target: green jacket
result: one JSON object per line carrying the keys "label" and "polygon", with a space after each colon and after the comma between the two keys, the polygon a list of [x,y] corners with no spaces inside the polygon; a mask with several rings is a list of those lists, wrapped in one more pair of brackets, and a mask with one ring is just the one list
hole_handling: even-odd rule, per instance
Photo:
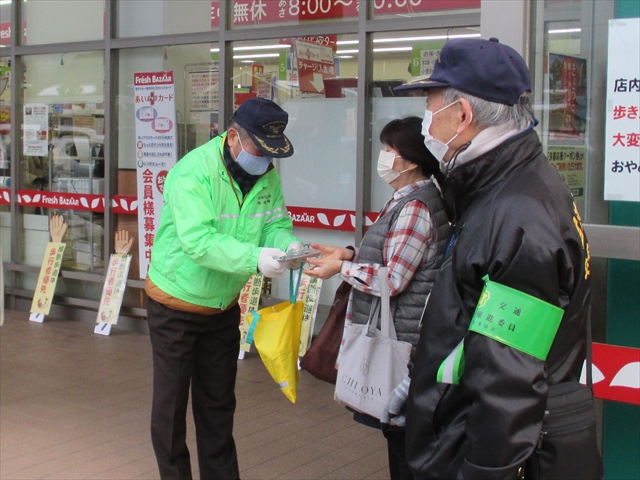
{"label": "green jacket", "polygon": [[[291,242],[299,241],[292,233],[292,222],[287,211],[281,189],[280,177],[274,168],[263,175],[243,200],[240,188],[228,173],[223,160],[224,133],[185,155],[169,172],[164,187],[164,198],[159,227],[155,237],[148,275],[158,288],[174,297],[192,304],[225,310],[236,298],[251,275],[257,273],[257,265],[261,247],[273,247],[285,250]],[[242,199],[242,208],[238,202],[238,198]]]}

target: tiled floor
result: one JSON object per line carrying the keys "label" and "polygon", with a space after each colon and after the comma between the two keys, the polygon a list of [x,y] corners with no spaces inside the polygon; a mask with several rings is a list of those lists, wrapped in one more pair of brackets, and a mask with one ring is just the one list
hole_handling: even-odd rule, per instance
{"label": "tiled floor", "polygon": [[[94,334],[91,325],[47,318],[43,324],[29,322],[27,313],[7,311],[4,326],[0,327],[0,479],[157,479],[158,475],[149,436],[149,424],[152,384],[152,369],[149,339],[146,335],[113,330],[109,337]],[[386,444],[381,433],[355,423],[345,409],[333,401],[331,387],[301,371],[297,404],[291,404],[277,388],[255,353],[239,361],[235,433],[242,479],[388,479]],[[188,440],[193,456],[192,465],[197,469],[193,423],[190,418]]]}

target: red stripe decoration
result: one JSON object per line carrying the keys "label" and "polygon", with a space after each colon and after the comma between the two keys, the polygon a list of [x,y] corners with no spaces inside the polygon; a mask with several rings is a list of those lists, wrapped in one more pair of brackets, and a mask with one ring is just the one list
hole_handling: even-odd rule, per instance
{"label": "red stripe decoration", "polygon": [[593,374],[592,372],[594,394],[596,398],[640,405],[640,349],[597,343],[593,343],[592,352]]}
{"label": "red stripe decoration", "polygon": [[[101,213],[105,212],[105,200],[103,195],[80,194],[31,190],[18,190],[18,205],[25,207],[37,207],[61,210],[71,210]],[[343,231],[355,231],[356,216],[354,210],[347,210],[291,206],[287,209],[295,227]],[[138,199],[134,196],[123,196],[117,195],[112,197],[111,208],[114,214],[138,215]],[[10,205],[10,189],[0,189],[0,205]],[[365,227],[369,227],[378,218],[378,212],[366,212]]]}

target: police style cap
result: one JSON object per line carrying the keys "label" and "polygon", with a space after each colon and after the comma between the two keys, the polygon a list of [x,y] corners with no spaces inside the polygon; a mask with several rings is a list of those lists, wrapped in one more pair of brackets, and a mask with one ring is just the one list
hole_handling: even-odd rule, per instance
{"label": "police style cap", "polygon": [[451,87],[463,92],[488,101],[512,106],[519,103],[526,103],[527,99],[521,99],[521,94],[532,91],[529,70],[522,56],[511,47],[500,43],[496,37],[488,40],[478,39],[454,39],[447,42],[442,49],[438,60],[430,77],[412,81],[394,88],[398,91],[416,89]]}
{"label": "police style cap", "polygon": [[254,97],[248,99],[242,103],[233,115],[231,119],[246,130],[249,136],[257,148],[267,156],[275,158],[283,158],[291,156],[294,152],[293,146],[287,137],[283,133],[288,123],[288,113],[272,101],[262,98]]}

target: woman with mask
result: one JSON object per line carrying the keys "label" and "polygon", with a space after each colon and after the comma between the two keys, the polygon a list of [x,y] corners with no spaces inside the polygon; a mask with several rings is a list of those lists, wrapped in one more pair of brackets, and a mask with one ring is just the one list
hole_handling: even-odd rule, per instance
{"label": "woman with mask", "polygon": [[[433,181],[434,176],[441,187],[444,179],[437,161],[425,146],[421,118],[413,116],[388,122],[379,136],[383,146],[378,158],[377,172],[395,191],[363,238],[359,249],[314,244],[310,245],[323,251],[321,258],[308,258],[313,267],[305,271],[309,276],[326,279],[336,274],[353,285],[347,309],[346,322],[367,324],[373,298],[381,295],[377,276],[379,267],[388,267],[388,279],[392,315],[398,339],[412,344],[414,351],[419,337],[419,324],[428,296],[445,253],[450,234],[450,226],[439,189]],[[399,415],[393,422],[383,424],[382,429],[388,443],[389,467],[392,480],[413,480],[406,462],[404,450],[404,425]],[[380,419],[354,411],[354,420],[375,428],[381,428]]]}

